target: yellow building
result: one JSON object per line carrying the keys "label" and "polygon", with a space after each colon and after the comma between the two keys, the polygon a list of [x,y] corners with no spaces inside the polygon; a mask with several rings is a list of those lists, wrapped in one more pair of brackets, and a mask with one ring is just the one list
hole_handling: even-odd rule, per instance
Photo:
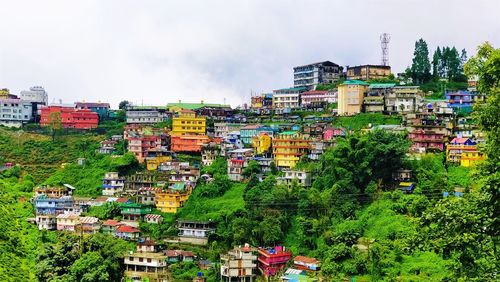
{"label": "yellow building", "polygon": [[192,191],[191,187],[185,188],[185,183],[175,183],[172,188],[165,191],[156,193],[155,196],[155,204],[157,209],[163,212],[170,213],[176,213],[178,209],[184,206],[184,204],[188,199]]}
{"label": "yellow building", "polygon": [[352,115],[360,113],[363,105],[363,100],[369,84],[365,82],[357,80],[348,80],[338,86],[338,115]]}
{"label": "yellow building", "polygon": [[347,67],[346,74],[348,80],[365,80],[382,79],[387,77],[391,74],[391,70],[390,66],[378,65],[362,65],[358,66]]}
{"label": "yellow building", "polygon": [[189,110],[181,110],[176,113],[172,119],[172,128],[171,135],[177,136],[188,135],[205,135],[206,131],[206,117],[196,116],[196,112]]}
{"label": "yellow building", "polygon": [[469,167],[474,166],[479,162],[483,161],[487,158],[481,152],[477,151],[466,151],[461,154],[460,161],[460,165],[465,167]]}
{"label": "yellow building", "polygon": [[270,137],[268,133],[264,132],[263,132],[256,136],[252,137],[252,146],[254,149],[256,154],[259,155],[263,154],[268,152],[271,146],[272,140],[271,135]]}
{"label": "yellow building", "polygon": [[162,155],[164,156],[146,157],[145,163],[146,162],[147,171],[148,170],[153,171],[157,170],[159,165],[162,163],[167,162],[172,160],[172,156],[170,155]]}
{"label": "yellow building", "polygon": [[293,132],[284,132],[276,136],[272,139],[273,157],[275,163],[277,167],[286,168],[292,168],[296,166],[302,156],[307,155],[310,151],[310,144],[311,140],[305,139],[301,134],[291,131]]}

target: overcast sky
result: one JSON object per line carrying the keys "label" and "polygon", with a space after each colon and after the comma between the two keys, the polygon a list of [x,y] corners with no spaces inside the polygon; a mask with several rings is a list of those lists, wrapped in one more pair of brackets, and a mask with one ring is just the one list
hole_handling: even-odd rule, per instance
{"label": "overcast sky", "polygon": [[164,105],[170,101],[196,102],[229,103],[235,106],[249,100],[250,91],[263,92],[293,85],[292,67],[327,59],[341,65],[379,64],[381,53],[379,37],[382,32],[390,33],[389,60],[394,73],[402,71],[411,61],[415,41],[421,37],[427,41],[432,53],[436,46],[453,45],[472,54],[480,43],[487,41],[500,47],[500,0],[453,1],[423,0],[352,0],[300,1],[284,0],[242,1],[236,0],[214,1],[207,0],[151,1],[101,1],[42,1],[0,0],[0,88],[8,88],[15,94],[34,85],[43,85],[48,92],[50,102],[62,99],[64,104],[79,101],[108,101],[115,107],[123,99],[146,105]]}

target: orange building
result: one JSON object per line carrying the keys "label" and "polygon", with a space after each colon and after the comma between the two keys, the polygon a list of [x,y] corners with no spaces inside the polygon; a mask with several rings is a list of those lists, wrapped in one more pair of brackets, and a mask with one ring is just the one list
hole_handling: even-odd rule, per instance
{"label": "orange building", "polygon": [[56,106],[49,106],[41,108],[41,115],[40,124],[42,127],[49,126],[53,122],[51,117],[55,112],[60,114],[59,118],[63,128],[88,129],[97,128],[99,120],[98,114],[88,109],[76,109],[72,107]]}
{"label": "orange building", "polygon": [[209,137],[204,135],[187,135],[177,136],[171,135],[171,152],[201,152],[201,146],[209,142]]}

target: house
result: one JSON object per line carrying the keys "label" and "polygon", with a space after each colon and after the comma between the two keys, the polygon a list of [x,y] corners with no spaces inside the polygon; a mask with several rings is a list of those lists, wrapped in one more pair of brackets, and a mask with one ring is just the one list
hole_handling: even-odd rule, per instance
{"label": "house", "polygon": [[230,179],[234,181],[241,181],[243,178],[242,172],[248,165],[248,163],[246,159],[240,156],[241,157],[232,158],[228,160],[227,165],[227,174],[229,178]]}
{"label": "house", "polygon": [[86,216],[79,218],[79,227],[84,234],[94,234],[99,232],[101,225],[98,218],[94,217]]}
{"label": "house", "polygon": [[308,90],[308,87],[295,87],[293,88],[287,88],[283,89],[273,90],[273,108],[277,114],[283,114],[291,112],[291,110],[300,108],[301,104],[300,103],[300,94]]}
{"label": "house", "polygon": [[188,152],[197,153],[201,152],[201,148],[203,144],[208,143],[210,140],[208,136],[200,135],[185,135],[177,136],[171,135],[171,152]]}
{"label": "house", "polygon": [[263,173],[270,172],[271,170],[271,163],[273,163],[273,158],[261,157],[254,157],[252,160],[256,161],[259,164],[261,172]]}
{"label": "house", "polygon": [[40,125],[43,127],[51,126],[55,122],[60,123],[63,128],[84,129],[88,129],[97,128],[99,119],[98,114],[88,109],[76,109],[72,107],[69,107],[57,105],[50,106],[43,106],[41,109],[41,114]]}
{"label": "house", "polygon": [[239,129],[245,125],[243,124],[237,123],[217,122],[215,123],[214,124],[214,137],[217,138],[223,138],[227,137],[229,132],[237,131],[241,130]]}
{"label": "house", "polygon": [[449,107],[453,108],[455,111],[459,112],[470,113],[472,110],[473,105],[475,101],[474,100],[474,94],[468,91],[448,91],[445,93],[445,97],[447,101]]}
{"label": "house", "polygon": [[375,84],[370,84],[364,98],[363,105],[363,111],[369,113],[380,113],[384,112],[385,108],[385,98],[388,94],[392,92],[392,88],[396,85],[393,83],[377,83]]}
{"label": "house", "polygon": [[156,193],[155,198],[155,205],[157,209],[163,212],[170,213],[176,213],[178,209],[184,206],[192,192],[192,186],[188,185],[185,183],[175,183],[167,189],[163,191]]}
{"label": "house", "polygon": [[348,66],[346,70],[346,75],[348,80],[362,80],[366,81],[371,80],[387,78],[391,73],[391,67],[383,65],[361,65],[357,66],[351,66],[353,67]]}
{"label": "house", "polygon": [[143,205],[147,205],[151,206],[155,205],[155,201],[156,193],[162,192],[162,187],[143,187],[138,189],[136,198],[138,203]]}
{"label": "house", "polygon": [[215,142],[209,142],[211,143],[203,144],[201,148],[202,164],[205,166],[210,166],[216,159],[220,154],[220,145]]}
{"label": "house", "polygon": [[122,239],[129,240],[136,240],[139,238],[140,234],[140,230],[134,227],[127,225],[121,225],[117,227],[114,232],[114,236]]}
{"label": "house", "polygon": [[347,134],[346,130],[342,128],[327,127],[324,129],[323,136],[323,140],[326,141],[330,141],[337,137],[345,137]]}
{"label": "house", "polygon": [[294,170],[284,170],[284,176],[280,177],[277,178],[278,183],[284,185],[291,186],[294,181],[296,181],[299,186],[308,187],[312,186],[311,185],[311,175],[309,172]]}
{"label": "house", "polygon": [[240,134],[240,139],[243,143],[244,144],[251,144],[252,142],[252,138],[256,136],[257,136],[258,132],[256,131],[262,126],[258,124],[250,124],[252,125],[248,125],[241,127],[239,132]]}
{"label": "house", "polygon": [[203,221],[181,220],[177,220],[177,228],[179,231],[179,238],[180,242],[189,243],[196,245],[206,245],[208,242],[208,237],[211,233],[215,231],[215,229],[212,222]]}
{"label": "house", "polygon": [[125,278],[125,281],[145,281],[166,282],[170,281],[168,273],[167,257],[163,253],[141,252],[131,252],[124,254],[124,260],[125,270],[124,274]]}
{"label": "house", "polygon": [[148,214],[144,216],[144,221],[147,223],[156,224],[160,224],[162,222],[163,218],[161,215],[157,214]]}
{"label": "house", "polygon": [[296,256],[293,261],[294,262],[294,266],[296,269],[310,271],[319,271],[320,269],[320,263],[317,259],[303,256]]}
{"label": "house", "polygon": [[160,164],[165,162],[170,161],[174,158],[175,154],[162,145],[160,148],[157,148],[149,149],[146,154],[145,161],[146,165],[146,169],[150,171],[154,171],[157,170],[160,165]]}
{"label": "house", "polygon": [[260,132],[259,135],[252,137],[252,146],[255,150],[255,154],[260,155],[261,155],[269,153],[271,146],[272,142],[272,138],[268,132]]}
{"label": "house", "polygon": [[471,150],[462,153],[460,159],[460,165],[466,167],[474,166],[475,165],[479,162],[485,161],[486,157],[481,151],[475,150],[477,151]]}
{"label": "house", "polygon": [[138,222],[143,220],[144,216],[152,211],[152,207],[134,203],[126,203],[124,204],[120,204],[121,214],[123,218],[123,222],[134,226],[138,225]]}
{"label": "house", "polygon": [[221,259],[220,270],[222,281],[228,281],[226,282],[237,281],[253,281],[256,276],[257,264],[256,266],[257,256],[253,253],[256,251],[255,248],[251,248],[247,243],[244,247],[239,246],[230,251],[226,254],[221,255]]}
{"label": "house", "polygon": [[156,124],[164,121],[167,116],[166,109],[159,107],[132,106],[128,105],[126,112],[126,124]]}
{"label": "house", "polygon": [[57,228],[58,231],[66,231],[75,232],[76,228],[76,226],[80,224],[79,220],[80,218],[79,214],[68,213],[64,213],[56,216]]}
{"label": "house", "polygon": [[101,226],[101,232],[107,234],[114,234],[117,228],[125,224],[120,222],[120,221],[109,219],[103,222]]}
{"label": "house", "polygon": [[100,142],[100,147],[97,151],[101,154],[111,154],[116,151],[115,145],[117,144],[117,141],[111,140],[105,140]]}
{"label": "house", "polygon": [[72,196],[52,196],[38,192],[34,199],[35,210],[36,214],[35,220],[39,230],[45,229],[48,230],[57,230],[57,215],[65,213],[67,209],[71,210],[73,207],[73,200]]}
{"label": "house", "polygon": [[408,136],[412,143],[411,148],[412,152],[421,153],[425,152],[429,149],[433,149],[437,150],[442,151],[444,150],[445,138],[444,134],[439,133],[429,130],[413,130]]}
{"label": "house", "polygon": [[157,150],[161,149],[161,136],[153,135],[149,136],[128,137],[128,151],[133,153],[136,157],[139,162],[142,163],[144,162],[146,157],[149,150]]}
{"label": "house", "polygon": [[92,102],[76,102],[75,105],[75,109],[81,110],[84,109],[89,109],[89,110],[98,114],[99,120],[104,120],[108,118],[109,116],[110,103]]}
{"label": "house", "polygon": [[195,112],[191,110],[180,110],[173,116],[172,121],[172,128],[171,135],[175,136],[190,135],[206,135],[206,117],[202,116],[197,116]]}
{"label": "house", "polygon": [[104,178],[103,177],[102,191],[102,195],[107,196],[113,196],[113,195],[121,193],[123,190],[125,182],[125,178],[119,176],[118,172],[106,172]]}
{"label": "house", "polygon": [[336,103],[338,99],[338,93],[336,89],[334,90],[314,90],[303,92],[300,97],[301,103],[302,108],[314,109],[321,108],[326,108],[328,104],[332,103]]}
{"label": "house", "polygon": [[284,268],[290,259],[291,259],[292,255],[291,251],[286,250],[285,247],[277,246],[273,248],[258,248],[258,267],[264,276],[268,277],[276,275],[280,271]]}
{"label": "house", "polygon": [[305,87],[309,90],[314,90],[318,84],[330,84],[335,82],[339,80],[342,75],[343,71],[343,67],[330,61],[326,61],[322,62],[314,63],[306,65],[297,66],[293,68],[294,74],[294,87]]}
{"label": "house", "polygon": [[338,86],[338,115],[353,115],[357,114],[361,112],[365,94],[368,88],[369,84],[363,81],[359,80],[347,80]]}
{"label": "house", "polygon": [[32,103],[31,102],[20,99],[16,96],[9,94],[0,98],[0,124],[9,127],[16,127],[18,128],[27,123],[32,119],[33,115]]}
{"label": "house", "polygon": [[292,131],[287,131],[281,133],[274,137],[272,141],[273,157],[275,163],[277,167],[286,168],[293,168],[299,161],[301,156],[308,155],[310,151],[310,142],[312,141],[305,138],[300,134],[296,132]]}
{"label": "house", "polygon": [[385,94],[385,112],[390,114],[394,114],[398,113],[403,114],[416,112],[421,106],[423,102],[424,93],[420,90],[419,86],[393,86],[391,91]]}

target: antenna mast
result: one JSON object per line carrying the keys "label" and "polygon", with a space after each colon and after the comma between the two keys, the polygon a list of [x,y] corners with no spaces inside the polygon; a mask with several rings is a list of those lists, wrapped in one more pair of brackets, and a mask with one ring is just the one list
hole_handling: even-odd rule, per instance
{"label": "antenna mast", "polygon": [[389,44],[391,38],[389,33],[383,33],[380,37],[382,52],[382,56],[381,61],[383,66],[387,66],[389,62],[388,44]]}

